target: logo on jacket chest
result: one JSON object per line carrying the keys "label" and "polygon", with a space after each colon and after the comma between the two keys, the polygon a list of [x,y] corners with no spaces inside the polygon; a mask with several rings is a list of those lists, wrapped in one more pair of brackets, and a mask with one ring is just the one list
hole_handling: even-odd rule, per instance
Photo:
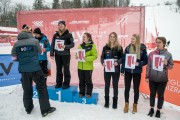
{"label": "logo on jacket chest", "polygon": [[31,46],[22,46],[24,47],[20,47],[20,51],[22,52],[33,51],[33,47]]}

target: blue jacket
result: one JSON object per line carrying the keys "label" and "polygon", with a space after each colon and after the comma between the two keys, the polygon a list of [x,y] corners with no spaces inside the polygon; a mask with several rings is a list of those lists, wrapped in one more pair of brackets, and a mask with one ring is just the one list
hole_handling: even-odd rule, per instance
{"label": "blue jacket", "polygon": [[38,39],[39,39],[39,43],[42,44],[43,44],[43,48],[47,49],[45,50],[47,51],[42,53],[44,54],[39,54],[38,58],[40,59],[38,60],[47,60],[47,52],[50,51],[50,45],[49,41],[45,35],[43,33],[40,38],[35,38]]}
{"label": "blue jacket", "polygon": [[31,72],[40,71],[41,69],[40,64],[39,66],[38,54],[42,53],[41,52],[41,49],[39,43],[39,41],[34,38],[33,38],[32,34],[24,32],[21,33],[17,35],[19,36],[17,38],[18,40],[14,45],[11,52],[11,55],[17,57],[17,61],[19,62],[18,69],[20,73],[23,72]]}
{"label": "blue jacket", "polygon": [[130,45],[126,47],[125,52],[123,55],[122,64],[121,69],[121,73],[124,73],[126,70],[126,72],[135,73],[139,74],[142,73],[142,67],[147,64],[148,61],[147,54],[146,46],[143,44],[141,44],[140,47],[140,59],[137,59],[137,61],[139,64],[139,65],[134,67],[136,68],[134,69],[125,68],[125,60],[126,54],[129,54],[130,46]]}

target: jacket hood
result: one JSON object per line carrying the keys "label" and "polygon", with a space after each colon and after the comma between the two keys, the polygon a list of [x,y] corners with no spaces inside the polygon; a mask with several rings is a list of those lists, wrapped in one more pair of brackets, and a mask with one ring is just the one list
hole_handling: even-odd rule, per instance
{"label": "jacket hood", "polygon": [[33,37],[31,33],[23,32],[22,32],[18,34],[17,39],[19,40],[28,39]]}
{"label": "jacket hood", "polygon": [[40,40],[44,37],[48,38],[42,33],[39,38],[34,37],[40,41]]}
{"label": "jacket hood", "polygon": [[94,44],[93,41],[89,41],[88,44],[87,44],[84,42],[80,45],[84,45]]}
{"label": "jacket hood", "polygon": [[162,54],[166,52],[167,50],[168,49],[160,50],[157,49],[154,51],[158,54]]}
{"label": "jacket hood", "polygon": [[[65,30],[62,34],[61,36],[65,35],[63,34],[68,34],[70,32],[68,31],[70,30],[66,29]],[[56,31],[56,34],[59,34],[59,31]]]}

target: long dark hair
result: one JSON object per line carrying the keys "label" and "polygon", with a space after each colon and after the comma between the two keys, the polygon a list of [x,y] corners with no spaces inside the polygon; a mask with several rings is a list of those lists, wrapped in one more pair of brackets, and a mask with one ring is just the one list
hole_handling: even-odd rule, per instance
{"label": "long dark hair", "polygon": [[87,32],[83,33],[87,36],[89,43],[90,41],[93,45],[94,42],[93,42],[91,34]]}

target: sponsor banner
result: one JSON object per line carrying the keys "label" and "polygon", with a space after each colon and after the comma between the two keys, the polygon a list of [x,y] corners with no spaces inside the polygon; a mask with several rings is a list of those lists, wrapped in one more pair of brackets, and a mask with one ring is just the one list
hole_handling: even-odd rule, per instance
{"label": "sponsor banner", "polygon": [[19,72],[18,71],[18,62],[16,62],[12,61],[12,59],[11,55],[5,54],[4,55],[0,55],[0,87],[4,86],[15,85],[13,84],[18,84],[22,83],[20,82],[21,76]]}
{"label": "sponsor banner", "polygon": [[[135,33],[141,34],[141,40],[142,44],[144,42],[145,18],[144,19],[145,13],[145,7],[122,7],[118,8],[95,8],[91,9],[87,8],[79,9],[62,9],[64,10],[59,9],[55,10],[31,11],[21,11],[17,13],[17,17],[18,29],[21,30],[23,24],[26,24],[33,29],[40,26],[42,32],[47,36],[51,43],[52,38],[54,34],[58,29],[58,22],[61,20],[65,20],[67,29],[72,33],[74,39],[75,47],[70,50],[71,52],[70,70],[71,74],[71,84],[79,85],[79,81],[77,71],[78,61],[76,58],[77,49],[79,44],[82,44],[82,39],[84,32],[88,32],[92,34],[92,39],[96,46],[97,46],[98,56],[97,60],[94,61],[94,68],[92,76],[93,83],[95,86],[99,85],[104,86],[104,68],[100,62],[100,58],[102,51],[103,47],[108,41],[109,34],[112,32],[116,32],[118,36],[118,40],[124,49],[131,41],[131,36]],[[51,64],[51,75],[46,82],[49,84],[56,84],[56,69],[55,60],[50,59],[48,52],[49,61]],[[124,82],[120,79],[119,86],[123,86]],[[73,17],[77,15],[79,17]]]}

